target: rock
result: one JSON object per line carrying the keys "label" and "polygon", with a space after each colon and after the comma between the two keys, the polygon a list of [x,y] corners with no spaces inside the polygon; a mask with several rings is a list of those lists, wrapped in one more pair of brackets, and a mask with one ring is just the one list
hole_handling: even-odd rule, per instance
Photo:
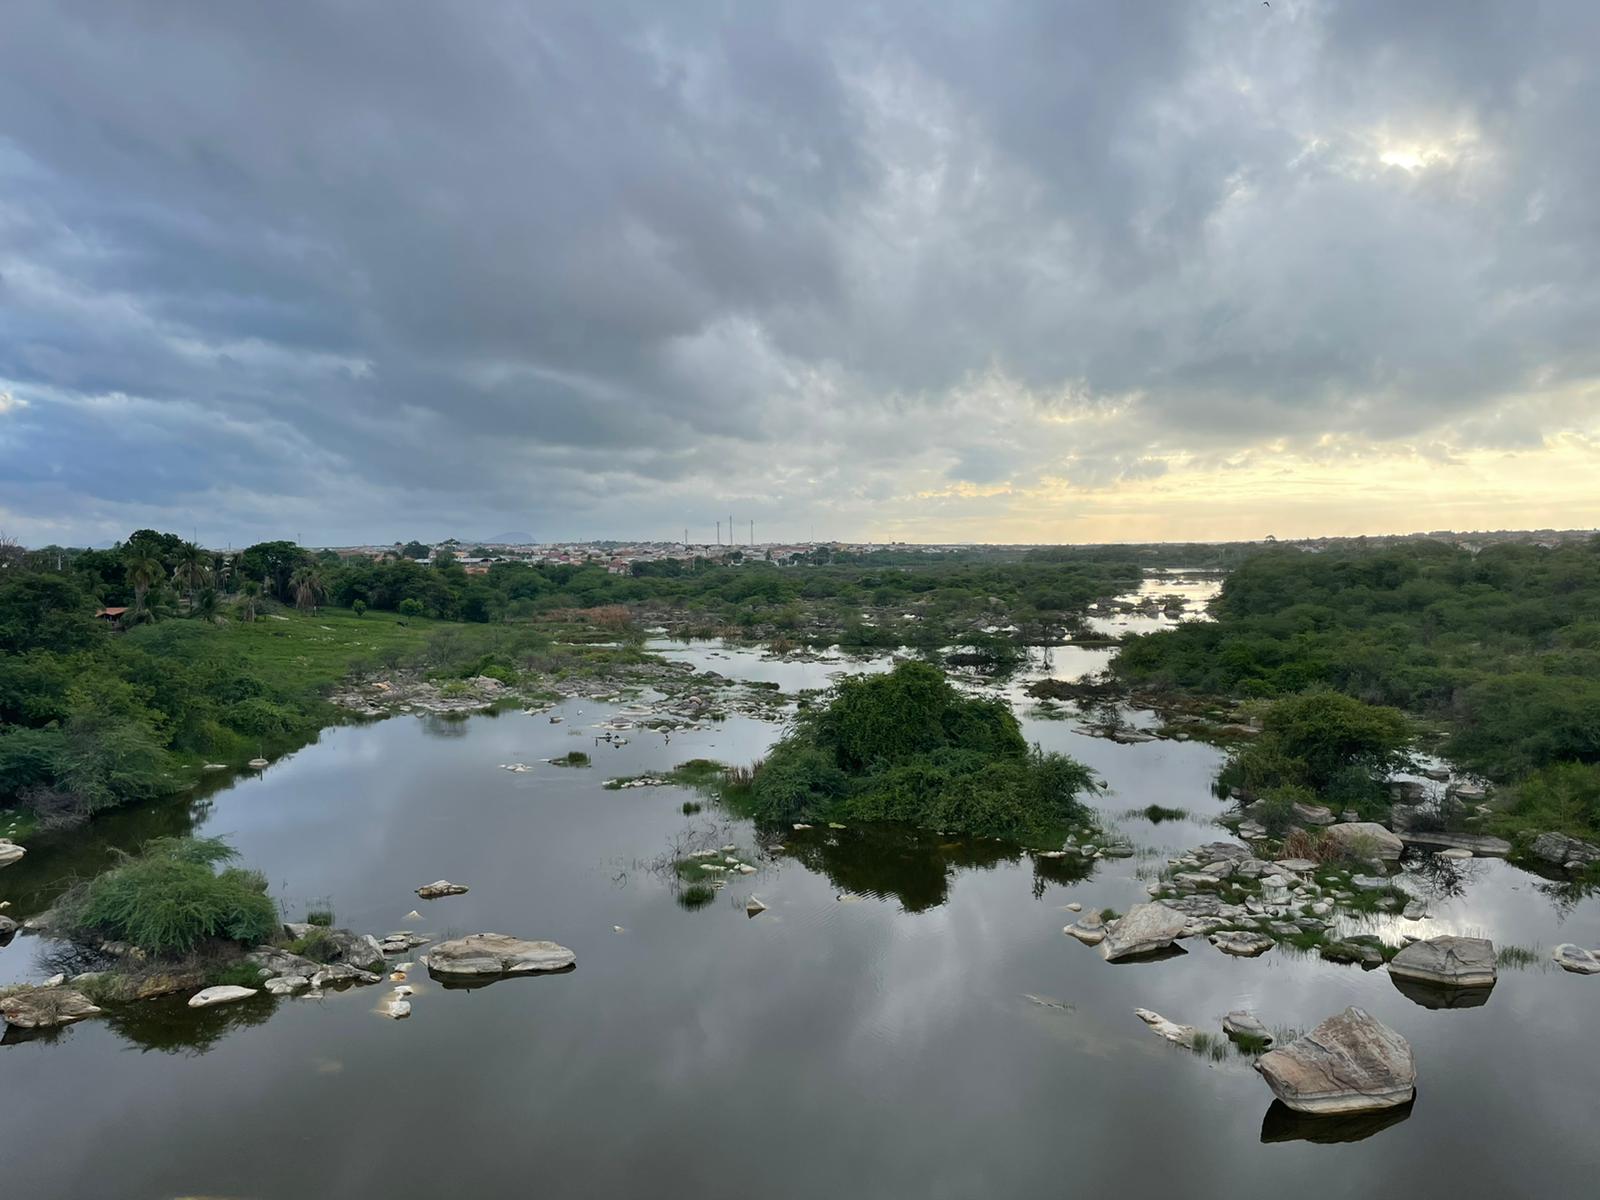
{"label": "rock", "polygon": [[397,996],[386,1001],[379,1009],[380,1013],[392,1019],[404,1019],[410,1017],[412,1008],[410,1000]]}
{"label": "rock", "polygon": [[1106,935],[1106,929],[1098,911],[1083,914],[1077,922],[1063,927],[1063,933],[1087,945],[1095,945],[1101,943]]}
{"label": "rock", "polygon": [[415,893],[421,898],[430,900],[454,895],[465,894],[469,890],[467,886],[452,883],[447,880],[442,879],[417,888]]}
{"label": "rock", "polygon": [[1396,780],[1390,782],[1389,789],[1394,803],[1404,805],[1416,805],[1422,803],[1428,797],[1428,788],[1423,782],[1411,780]]}
{"label": "rock", "polygon": [[564,970],[575,966],[574,951],[551,941],[520,939],[499,933],[477,933],[462,938],[439,942],[420,961],[435,975],[467,977],[523,974]]}
{"label": "rock", "polygon": [[1496,980],[1496,958],[1493,943],[1488,939],[1452,936],[1440,936],[1414,942],[1399,951],[1387,966],[1391,976],[1447,987],[1464,988],[1491,988]]}
{"label": "rock", "polygon": [[1070,911],[1076,913],[1082,911],[1082,904],[1078,902],[1069,902],[1065,907],[1067,911]]}
{"label": "rock", "polygon": [[0,838],[0,867],[10,866],[25,857],[26,851],[24,847],[13,842],[7,838]]}
{"label": "rock", "polygon": [[13,993],[0,999],[0,1014],[8,1024],[24,1029],[45,1028],[73,1022],[97,1015],[102,1011],[80,992],[62,987],[41,987]]}
{"label": "rock", "polygon": [[747,899],[746,908],[747,917],[753,917],[767,910],[769,907],[753,895]]}
{"label": "rock", "polygon": [[422,914],[418,911],[414,909],[407,913],[403,919],[412,920],[422,920]]}
{"label": "rock", "polygon": [[1274,1039],[1267,1027],[1252,1013],[1242,1010],[1237,1010],[1227,1013],[1222,1022],[1222,1028],[1229,1037],[1236,1039],[1245,1038],[1263,1046],[1270,1045]]}
{"label": "rock", "polygon": [[1474,803],[1486,799],[1488,795],[1488,790],[1485,786],[1463,782],[1455,785],[1448,789],[1450,795],[1465,803]]}
{"label": "rock", "polygon": [[1319,952],[1320,957],[1327,961],[1338,963],[1353,963],[1361,965],[1365,969],[1373,969],[1384,964],[1381,951],[1375,946],[1359,942],[1344,941],[1331,943],[1322,947]]}
{"label": "rock", "polygon": [[1353,874],[1350,880],[1351,885],[1359,890],[1372,891],[1381,890],[1390,887],[1390,882],[1386,877],[1360,874]]}
{"label": "rock", "polygon": [[1192,1048],[1196,1035],[1195,1027],[1173,1023],[1152,1010],[1137,1008],[1134,1014],[1162,1038],[1188,1048]]}
{"label": "rock", "polygon": [[1575,863],[1583,867],[1600,861],[1600,848],[1589,843],[1557,833],[1544,833],[1535,839],[1530,849],[1533,856],[1550,864],[1564,866]]}
{"label": "rock", "polygon": [[310,954],[324,965],[335,964],[347,964],[365,971],[379,971],[384,969],[385,961],[384,951],[376,938],[346,929],[329,928],[301,923],[286,923],[284,928],[289,937],[298,941],[305,939],[311,939]]}
{"label": "rock", "polygon": [[1109,924],[1099,950],[1106,961],[1113,962],[1154,953],[1166,949],[1183,933],[1187,920],[1186,915],[1160,902],[1149,902],[1136,905],[1124,916]]}
{"label": "rock", "polygon": [[10,942],[18,927],[17,923],[11,918],[0,915],[0,947]]}
{"label": "rock", "polygon": [[1291,809],[1293,820],[1303,824],[1318,826],[1326,826],[1334,823],[1334,815],[1331,809],[1321,805],[1298,803],[1292,804]]}
{"label": "rock", "polygon": [[1401,839],[1391,831],[1376,822],[1357,822],[1332,825],[1323,834],[1324,839],[1330,842],[1347,856],[1372,861],[1392,862],[1398,860],[1404,848]]}
{"label": "rock", "polygon": [[259,989],[230,985],[206,987],[188,999],[188,1006],[192,1008],[200,1008],[245,1000],[258,994]]}
{"label": "rock", "polygon": [[1246,957],[1256,957],[1273,948],[1276,944],[1274,940],[1258,932],[1239,930],[1230,930],[1211,933],[1209,941],[1224,953],[1235,956]]}
{"label": "rock", "polygon": [[1426,906],[1421,900],[1414,900],[1404,906],[1402,914],[1404,919],[1416,921],[1426,918]]}
{"label": "rock", "polygon": [[1413,1052],[1405,1039],[1362,1009],[1351,1006],[1287,1046],[1270,1051],[1256,1060],[1255,1067],[1281,1102],[1296,1111],[1314,1114],[1364,1112],[1402,1105],[1414,1098],[1416,1075]]}
{"label": "rock", "polygon": [[274,995],[288,995],[308,989],[312,983],[307,975],[293,974],[272,977],[266,980],[263,986],[268,993]]}
{"label": "rock", "polygon": [[1451,847],[1436,851],[1437,858],[1449,860],[1464,860],[1474,858],[1474,852],[1469,849],[1458,847]]}
{"label": "rock", "polygon": [[1273,865],[1280,870],[1289,872],[1298,875],[1303,875],[1315,871],[1319,864],[1313,860],[1301,858],[1275,860]]}
{"label": "rock", "polygon": [[1503,839],[1485,835],[1408,831],[1401,836],[1405,844],[1431,849],[1466,851],[1465,855],[1451,855],[1451,857],[1471,857],[1475,854],[1490,857],[1503,857],[1510,853],[1512,845]]}
{"label": "rock", "polygon": [[1570,972],[1587,975],[1600,974],[1600,954],[1569,943],[1557,945],[1553,952],[1552,958],[1557,965]]}

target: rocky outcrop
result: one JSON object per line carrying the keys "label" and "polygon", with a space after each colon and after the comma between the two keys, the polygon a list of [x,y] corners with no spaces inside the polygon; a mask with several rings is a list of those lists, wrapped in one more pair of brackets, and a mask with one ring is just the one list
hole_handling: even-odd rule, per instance
{"label": "rocky outcrop", "polygon": [[0,999],[0,1014],[9,1025],[24,1029],[45,1028],[77,1021],[97,1015],[102,1011],[80,992],[59,986],[47,986],[15,992]]}
{"label": "rocky outcrop", "polygon": [[1106,927],[1099,910],[1092,910],[1081,915],[1077,922],[1064,926],[1063,933],[1087,945],[1096,945],[1103,941],[1106,935]]}
{"label": "rocky outcrop", "polygon": [[289,937],[307,947],[307,956],[322,964],[346,964],[364,971],[377,971],[382,969],[385,961],[383,949],[377,939],[370,935],[358,934],[350,930],[329,928],[301,923],[286,923],[284,929]]}
{"label": "rocky outcrop", "polygon": [[308,957],[275,947],[259,947],[245,957],[257,966],[263,979],[269,981],[275,978],[303,976],[309,980],[309,986],[314,989],[350,984],[374,984],[380,982],[381,975],[347,962],[321,963]]}
{"label": "rocky outcrop", "polygon": [[1138,1018],[1149,1026],[1158,1036],[1187,1048],[1193,1048],[1197,1032],[1194,1027],[1173,1022],[1148,1009],[1139,1008],[1134,1011]]}
{"label": "rocky outcrop", "polygon": [[468,886],[453,883],[447,880],[441,879],[432,883],[418,887],[415,893],[421,898],[429,900],[439,898],[468,893]]}
{"label": "rocky outcrop", "polygon": [[1573,973],[1588,975],[1600,974],[1600,954],[1576,945],[1568,943],[1555,946],[1552,957],[1554,962],[1563,969]]}
{"label": "rocky outcrop", "polygon": [[1107,961],[1112,962],[1154,954],[1169,948],[1184,932],[1188,919],[1185,915],[1162,903],[1151,902],[1136,905],[1124,916],[1108,924],[1105,938],[1100,945],[1100,952]]}
{"label": "rocky outcrop", "polygon": [[1398,860],[1403,850],[1403,843],[1397,835],[1383,826],[1374,822],[1354,822],[1329,826],[1322,837],[1348,857],[1373,861],[1392,862]]}
{"label": "rocky outcrop", "polygon": [[13,842],[7,838],[0,838],[0,867],[10,866],[25,856],[26,852],[24,847]]}
{"label": "rocky outcrop", "polygon": [[438,943],[420,960],[432,975],[448,977],[491,977],[565,970],[575,966],[576,958],[572,950],[551,941],[521,939],[499,933],[479,933]]}
{"label": "rocky outcrop", "polygon": [[1304,825],[1327,826],[1334,823],[1335,818],[1331,809],[1325,806],[1295,802],[1291,807],[1292,819],[1295,823]]}
{"label": "rocky outcrop", "polygon": [[1493,943],[1487,939],[1468,937],[1440,936],[1414,942],[1399,951],[1388,964],[1389,973],[1396,978],[1448,988],[1490,988],[1496,981],[1496,957]]}
{"label": "rocky outcrop", "polygon": [[1361,1008],[1351,1007],[1321,1023],[1308,1034],[1257,1059],[1255,1065],[1276,1096],[1292,1110],[1313,1114],[1334,1114],[1378,1110],[1408,1103],[1415,1095],[1416,1069],[1411,1047],[1405,1039]]}
{"label": "rocky outcrop", "polygon": [[1546,833],[1538,836],[1531,845],[1530,852],[1537,859],[1554,865],[1572,868],[1584,868],[1600,861],[1600,848],[1590,843],[1557,833]]}

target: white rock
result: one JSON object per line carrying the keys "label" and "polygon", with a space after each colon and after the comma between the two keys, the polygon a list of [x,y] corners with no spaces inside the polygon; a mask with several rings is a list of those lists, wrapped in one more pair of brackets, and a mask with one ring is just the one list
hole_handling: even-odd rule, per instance
{"label": "white rock", "polygon": [[1556,946],[1552,956],[1557,965],[1570,972],[1587,975],[1600,974],[1600,956],[1594,952],[1574,944],[1567,943]]}
{"label": "white rock", "polygon": [[570,949],[550,941],[525,940],[498,933],[477,933],[462,938],[439,942],[421,960],[431,973],[448,976],[492,976],[561,970],[574,966],[577,957]]}
{"label": "white rock", "polygon": [[244,1000],[258,994],[259,989],[230,985],[223,985],[205,988],[188,999],[188,1007],[199,1008]]}
{"label": "white rock", "polygon": [[1194,1027],[1173,1022],[1150,1009],[1138,1008],[1134,1014],[1149,1026],[1159,1036],[1167,1040],[1183,1046],[1192,1048],[1197,1033]]}

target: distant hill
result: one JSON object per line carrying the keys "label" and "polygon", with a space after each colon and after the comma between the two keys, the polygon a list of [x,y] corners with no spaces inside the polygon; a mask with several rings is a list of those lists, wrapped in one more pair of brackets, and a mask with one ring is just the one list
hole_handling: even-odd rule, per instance
{"label": "distant hill", "polygon": [[499,533],[477,540],[485,544],[533,544],[536,540],[534,535],[527,532],[515,531]]}

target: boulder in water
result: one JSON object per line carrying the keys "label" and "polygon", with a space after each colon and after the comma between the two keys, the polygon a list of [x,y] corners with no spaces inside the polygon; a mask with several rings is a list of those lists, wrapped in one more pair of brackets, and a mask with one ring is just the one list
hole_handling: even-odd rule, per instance
{"label": "boulder in water", "polygon": [[1309,1114],[1335,1114],[1379,1110],[1409,1103],[1415,1095],[1415,1059],[1407,1040],[1362,1009],[1352,1006],[1324,1021],[1306,1035],[1257,1059],[1255,1065],[1276,1096],[1289,1108]]}
{"label": "boulder in water", "polygon": [[575,966],[576,958],[572,950],[551,941],[521,939],[498,933],[477,933],[461,938],[439,942],[420,960],[432,974],[449,977],[491,977],[504,975],[538,973],[564,970]]}
{"label": "boulder in water", "polygon": [[1212,944],[1225,954],[1242,957],[1256,957],[1273,948],[1277,942],[1262,933],[1244,930],[1226,930],[1212,933],[1209,938]]}
{"label": "boulder in water", "polygon": [[232,985],[207,987],[189,998],[188,1006],[194,1008],[206,1007],[245,1000],[258,994],[258,989]]}
{"label": "boulder in water", "polygon": [[1440,936],[1414,942],[1400,950],[1388,964],[1389,973],[1396,978],[1453,988],[1491,988],[1496,980],[1496,957],[1492,942],[1487,939],[1451,936]]}
{"label": "boulder in water", "polygon": [[467,886],[453,883],[447,880],[441,879],[432,883],[418,887],[415,892],[421,899],[433,899],[462,894],[470,890]]}
{"label": "boulder in water", "polygon": [[1587,975],[1600,974],[1600,955],[1594,952],[1574,944],[1559,944],[1553,951],[1553,960],[1557,965],[1570,972]]}
{"label": "boulder in water", "polygon": [[1250,1012],[1242,1010],[1236,1010],[1228,1013],[1223,1019],[1222,1028],[1229,1037],[1235,1040],[1247,1040],[1258,1046],[1269,1046],[1274,1039],[1271,1033],[1260,1019]]}
{"label": "boulder in water", "polygon": [[1184,932],[1188,919],[1185,914],[1158,902],[1137,904],[1124,916],[1108,924],[1105,937],[1100,946],[1102,957],[1111,962],[1153,954],[1166,949]]}
{"label": "boulder in water", "polygon": [[13,993],[0,999],[0,1014],[8,1024],[26,1029],[50,1027],[73,1022],[97,1015],[102,1011],[80,992],[58,986],[34,988]]}
{"label": "boulder in water", "polygon": [[1173,1022],[1148,1009],[1139,1008],[1134,1011],[1137,1017],[1151,1027],[1154,1032],[1165,1039],[1188,1048],[1193,1048],[1196,1032],[1194,1027]]}
{"label": "boulder in water", "polygon": [[24,847],[13,842],[7,838],[0,838],[0,867],[8,866],[13,864],[25,856],[26,852]]}

